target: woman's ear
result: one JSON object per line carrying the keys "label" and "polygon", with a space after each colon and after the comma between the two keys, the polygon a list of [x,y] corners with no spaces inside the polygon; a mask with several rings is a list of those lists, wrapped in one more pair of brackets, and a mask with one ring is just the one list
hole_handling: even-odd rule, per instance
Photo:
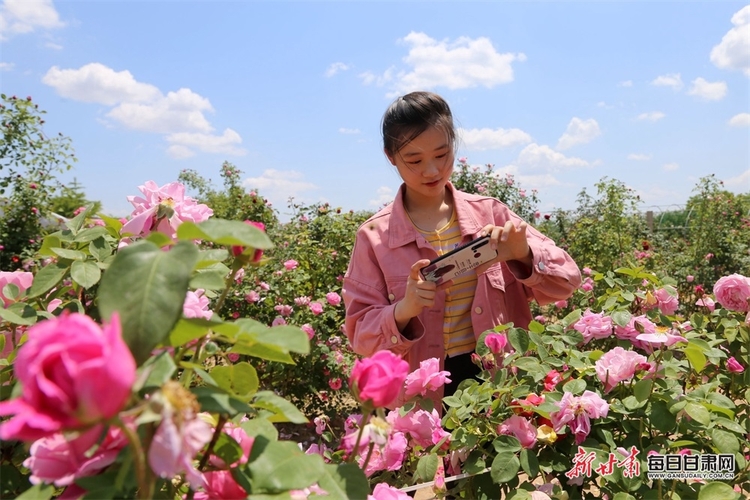
{"label": "woman's ear", "polygon": [[387,158],[392,165],[395,166],[396,166],[396,161],[395,163],[394,159],[387,149],[384,149],[384,153]]}

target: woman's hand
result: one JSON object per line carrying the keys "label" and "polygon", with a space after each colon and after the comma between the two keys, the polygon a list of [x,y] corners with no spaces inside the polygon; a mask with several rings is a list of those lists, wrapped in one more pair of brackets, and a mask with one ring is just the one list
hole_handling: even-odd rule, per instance
{"label": "woman's hand", "polygon": [[500,226],[488,225],[483,228],[483,234],[490,235],[490,245],[498,251],[498,256],[492,263],[515,260],[518,261],[531,268],[533,260],[526,236],[526,231],[528,226],[526,222],[521,222],[517,228],[512,221],[507,221],[504,226]]}
{"label": "woman's hand", "polygon": [[410,274],[407,280],[406,288],[404,298],[397,303],[394,312],[394,316],[397,325],[400,331],[404,329],[411,319],[419,315],[425,307],[433,307],[437,290],[443,289],[452,284],[452,281],[444,282],[438,287],[434,282],[425,280],[421,277],[420,269],[426,266],[431,262],[427,259],[421,259],[413,264],[410,270]]}

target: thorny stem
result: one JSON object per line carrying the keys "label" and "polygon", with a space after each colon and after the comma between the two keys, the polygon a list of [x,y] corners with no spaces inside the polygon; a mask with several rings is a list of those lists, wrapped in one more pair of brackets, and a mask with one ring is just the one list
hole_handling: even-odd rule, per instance
{"label": "thorny stem", "polygon": [[372,410],[368,409],[365,413],[363,410],[363,417],[360,424],[360,427],[356,441],[354,445],[353,452],[349,458],[349,462],[353,462],[359,450],[360,441],[363,435],[365,425],[369,420],[371,413],[372,415]]}
{"label": "thorny stem", "polygon": [[375,444],[372,440],[369,444],[368,452],[361,468],[364,472],[365,471],[368,463],[372,455]]}

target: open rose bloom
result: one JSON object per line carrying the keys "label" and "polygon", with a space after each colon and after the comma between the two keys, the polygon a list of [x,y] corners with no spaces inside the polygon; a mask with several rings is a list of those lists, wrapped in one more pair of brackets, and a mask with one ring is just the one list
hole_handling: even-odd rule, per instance
{"label": "open rose bloom", "polygon": [[115,314],[109,323],[102,328],[89,317],[78,313],[66,313],[58,317],[37,323],[28,330],[28,340],[20,349],[14,365],[14,371],[23,388],[20,398],[0,403],[0,416],[16,415],[0,426],[0,438],[4,440],[16,439],[26,441],[33,441],[62,431],[80,429],[112,417],[117,414],[128,400],[135,377],[135,360],[121,337],[119,317]]}

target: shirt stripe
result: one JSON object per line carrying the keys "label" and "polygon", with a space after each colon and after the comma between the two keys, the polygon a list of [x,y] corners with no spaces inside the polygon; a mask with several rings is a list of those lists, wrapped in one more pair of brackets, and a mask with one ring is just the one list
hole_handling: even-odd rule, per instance
{"label": "shirt stripe", "polygon": [[[475,293],[477,282],[477,274],[473,272],[453,280],[453,285],[446,290],[443,336],[446,355],[451,357],[475,351],[476,342],[471,319],[471,307]],[[435,250],[438,255],[443,255],[460,245],[462,238],[455,211],[446,225],[436,231],[425,231],[415,226]]]}

